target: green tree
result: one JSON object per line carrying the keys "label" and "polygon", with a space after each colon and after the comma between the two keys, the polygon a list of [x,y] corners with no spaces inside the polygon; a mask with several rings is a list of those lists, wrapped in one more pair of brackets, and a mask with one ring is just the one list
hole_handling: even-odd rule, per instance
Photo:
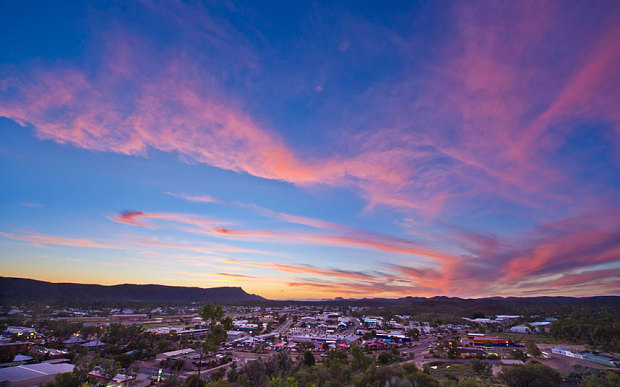
{"label": "green tree", "polygon": [[407,333],[413,340],[417,341],[419,340],[419,336],[420,332],[417,328],[411,328],[413,329],[409,329]]}
{"label": "green tree", "polygon": [[518,360],[524,361],[524,362],[528,360],[527,354],[522,351],[518,349],[514,349],[510,351],[510,353],[513,359]]}
{"label": "green tree", "polygon": [[377,359],[380,364],[386,365],[390,363],[392,359],[392,357],[390,353],[384,352],[378,355]]}
{"label": "green tree", "polygon": [[271,387],[298,387],[299,383],[293,377],[289,377],[285,379],[281,378],[273,378],[269,381],[268,386]]}
{"label": "green tree", "polygon": [[559,386],[561,382],[561,376],[557,371],[547,366],[537,363],[530,363],[523,366],[513,366],[506,368],[499,374],[499,378],[510,387],[546,387]]}
{"label": "green tree", "polygon": [[372,358],[365,355],[363,350],[357,345],[352,345],[350,350],[353,358],[352,366],[355,371],[365,371],[372,363]]}
{"label": "green tree", "polygon": [[304,353],[303,360],[303,364],[310,367],[315,365],[315,360],[314,356],[311,351],[307,350]]}
{"label": "green tree", "polygon": [[227,330],[232,328],[232,318],[224,316],[224,311],[220,305],[208,304],[203,306],[198,315],[209,324],[209,331],[205,337],[205,340],[201,343],[198,373],[198,378],[200,378],[203,357],[205,353],[216,352],[221,344],[227,337]]}
{"label": "green tree", "polygon": [[620,386],[620,375],[614,372],[609,371],[605,373],[596,375],[594,374],[589,375],[582,380],[582,385],[586,387],[615,387]]}
{"label": "green tree", "polygon": [[58,387],[77,387],[81,386],[81,381],[72,373],[71,372],[67,373],[57,374],[55,377],[55,385]]}
{"label": "green tree", "polygon": [[484,387],[484,385],[473,378],[462,378],[464,379],[459,379],[457,386],[458,387]]}
{"label": "green tree", "polygon": [[205,385],[205,383],[197,374],[193,374],[186,378],[183,384],[184,387],[188,387],[203,386]]}
{"label": "green tree", "polygon": [[469,361],[469,364],[472,370],[475,374],[480,376],[484,378],[490,377],[491,375],[491,368],[492,370],[491,364],[486,361],[478,359],[473,359]]}
{"label": "green tree", "polygon": [[542,353],[536,344],[532,342],[527,342],[526,345],[527,350],[529,353],[531,355],[536,358],[540,357]]}
{"label": "green tree", "polygon": [[460,353],[458,349],[458,344],[457,342],[453,340],[454,341],[449,341],[447,344],[447,353],[449,358],[452,359],[458,358],[460,357]]}

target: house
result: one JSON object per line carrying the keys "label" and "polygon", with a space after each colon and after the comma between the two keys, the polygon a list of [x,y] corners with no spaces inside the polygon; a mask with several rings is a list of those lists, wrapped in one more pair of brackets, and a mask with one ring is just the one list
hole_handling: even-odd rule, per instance
{"label": "house", "polygon": [[106,345],[106,344],[97,339],[90,341],[83,344],[81,344],[81,346],[89,349],[94,349],[102,347]]}
{"label": "house", "polygon": [[78,336],[73,336],[68,339],[63,341],[63,344],[68,345],[72,345],[81,344],[85,342],[85,340]]}
{"label": "house", "polygon": [[510,331],[516,333],[531,333],[531,329],[529,327],[522,325],[518,325],[510,328]]}
{"label": "house", "polygon": [[367,317],[363,319],[363,323],[366,327],[371,328],[379,328],[381,327],[383,323],[383,319],[380,317]]}
{"label": "house", "polygon": [[88,376],[101,380],[106,382],[106,385],[112,387],[124,386],[128,385],[135,380],[135,377],[130,376],[123,374],[116,374],[114,377],[110,378],[104,375],[102,371],[98,369],[95,369],[88,374]]}
{"label": "house", "polygon": [[6,335],[18,335],[18,336],[34,334],[37,332],[34,328],[27,327],[13,326],[9,326],[4,332],[3,334]]}

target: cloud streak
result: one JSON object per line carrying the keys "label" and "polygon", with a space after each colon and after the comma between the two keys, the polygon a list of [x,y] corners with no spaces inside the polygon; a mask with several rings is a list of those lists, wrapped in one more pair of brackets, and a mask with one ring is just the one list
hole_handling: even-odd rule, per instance
{"label": "cloud streak", "polygon": [[33,244],[41,247],[50,245],[76,247],[91,248],[117,249],[119,247],[104,244],[84,239],[80,239],[56,236],[28,231],[24,231],[20,234],[16,234],[3,232],[0,232],[0,236],[10,239],[33,243]]}

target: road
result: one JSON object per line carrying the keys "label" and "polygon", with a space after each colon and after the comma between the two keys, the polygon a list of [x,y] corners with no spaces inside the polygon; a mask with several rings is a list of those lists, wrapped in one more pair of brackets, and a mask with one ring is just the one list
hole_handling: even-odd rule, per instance
{"label": "road", "polygon": [[353,322],[353,326],[348,328],[347,329],[344,333],[344,335],[353,334],[355,334],[356,330],[360,328],[362,325],[359,319],[355,317],[351,317],[350,320],[351,321]]}
{"label": "road", "polygon": [[275,332],[280,334],[281,337],[289,328],[290,328],[293,323],[292,319],[290,319],[289,320],[288,315],[286,321],[275,329]]}

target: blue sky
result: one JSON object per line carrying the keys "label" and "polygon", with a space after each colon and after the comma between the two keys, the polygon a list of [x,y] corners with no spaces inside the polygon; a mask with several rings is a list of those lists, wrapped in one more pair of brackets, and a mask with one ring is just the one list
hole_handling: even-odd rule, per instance
{"label": "blue sky", "polygon": [[568,295],[619,294],[620,288],[620,116],[617,108],[620,104],[620,9],[615,2],[384,2],[381,7],[354,2],[276,3],[142,1],[125,4],[64,2],[60,4],[8,3],[0,5],[0,209],[0,257],[4,275],[55,281],[94,283],[153,283],[194,286],[237,286],[270,298],[316,298],[342,296],[421,296]]}

